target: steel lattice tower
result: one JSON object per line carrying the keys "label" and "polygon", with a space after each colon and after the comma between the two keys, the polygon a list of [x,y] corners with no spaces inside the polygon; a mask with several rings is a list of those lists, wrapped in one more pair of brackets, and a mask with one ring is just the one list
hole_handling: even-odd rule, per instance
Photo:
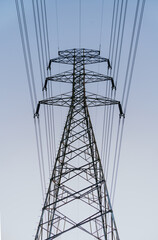
{"label": "steel lattice tower", "polygon": [[115,87],[111,77],[96,73],[85,69],[85,65],[97,63],[106,62],[109,68],[111,68],[109,60],[100,56],[100,52],[95,50],[81,49],[70,49],[72,50],[59,51],[59,58],[51,59],[48,68],[50,68],[52,62],[57,63],[69,64],[73,66],[73,70],[65,72],[46,78],[44,88],[47,88],[47,81],[67,82],[72,84],[72,92],[40,101],[39,101],[35,115],[38,117],[40,105],[43,104],[59,106],[68,106],[69,109],[65,125],[55,163],[48,189],[36,235],[34,240],[51,240],[56,238],[63,239],[73,239],[78,235],[80,239],[119,240],[118,232],[116,226],[108,192],[101,162],[88,109],[88,107],[95,106],[111,105],[116,104],[119,106],[120,116],[123,115],[121,106],[119,101],[96,95],[85,91],[85,85],[90,82],[111,81],[112,87]]}

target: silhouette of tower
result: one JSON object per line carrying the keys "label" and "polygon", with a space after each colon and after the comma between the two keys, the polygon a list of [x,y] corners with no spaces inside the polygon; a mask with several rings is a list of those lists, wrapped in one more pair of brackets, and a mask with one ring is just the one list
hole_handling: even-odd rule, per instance
{"label": "silhouette of tower", "polygon": [[74,69],[46,78],[44,88],[47,88],[47,81],[67,82],[72,84],[72,92],[60,95],[39,101],[35,115],[38,117],[41,104],[60,106],[67,106],[69,109],[65,125],[50,181],[37,231],[35,240],[51,240],[56,238],[61,239],[82,239],[119,240],[119,237],[112,209],[101,162],[89,113],[88,107],[111,105],[118,104],[121,117],[123,114],[120,102],[109,98],[86,92],[85,85],[88,83],[103,81],[110,81],[114,89],[114,83],[111,77],[85,69],[85,65],[97,63],[106,62],[108,67],[111,68],[109,60],[100,56],[100,52],[95,50],[83,49],[69,49],[71,50],[59,51],[59,57],[50,60],[48,68],[50,68],[52,63],[59,63],[72,65]]}

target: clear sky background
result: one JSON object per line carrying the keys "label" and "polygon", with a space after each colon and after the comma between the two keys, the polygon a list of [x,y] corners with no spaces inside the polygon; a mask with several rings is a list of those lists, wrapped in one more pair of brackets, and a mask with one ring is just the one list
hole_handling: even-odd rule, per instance
{"label": "clear sky background", "polygon": [[[32,239],[35,234],[41,212],[42,204],[41,191],[34,129],[32,112],[21,43],[15,6],[15,2],[11,0],[0,0],[0,71],[1,75],[0,100],[0,108],[1,112],[0,123],[0,208],[2,228],[2,240],[25,240]],[[157,91],[158,87],[158,1],[154,0],[147,0],[146,3],[142,27],[128,105],[124,132],[114,208],[114,212],[121,240],[130,240],[137,239],[139,240],[158,239],[157,225],[158,205],[158,124],[158,95]],[[78,28],[78,0],[58,0],[58,7],[59,33],[59,49],[73,48],[79,45]],[[101,0],[82,0],[81,47],[98,49],[100,36]],[[101,55],[106,57],[107,51],[106,33],[110,22],[110,11],[107,10],[112,8],[112,1],[105,1],[104,10],[102,42],[102,50]],[[26,5],[33,59],[36,73],[37,69],[35,44],[35,39],[33,28],[31,1],[24,1]],[[56,1],[50,1],[52,9],[52,21],[54,27],[51,34],[53,39],[51,51],[51,57],[57,57],[58,44],[54,3]],[[41,99],[40,90],[40,81],[37,73],[36,77],[37,81],[38,99]],[[124,52],[128,52],[128,35],[124,43]],[[132,3],[128,13],[128,17],[129,23],[132,18]],[[122,61],[122,69],[125,64],[125,58]],[[57,138],[57,142],[59,142],[61,132]],[[61,111],[58,116],[61,120]],[[63,126],[63,122],[61,121],[61,130]]]}

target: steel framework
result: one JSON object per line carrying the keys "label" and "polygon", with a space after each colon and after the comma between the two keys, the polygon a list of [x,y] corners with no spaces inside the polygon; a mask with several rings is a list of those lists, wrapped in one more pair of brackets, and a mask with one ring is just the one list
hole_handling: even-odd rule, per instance
{"label": "steel framework", "polygon": [[39,101],[35,115],[38,118],[40,105],[42,104],[69,107],[69,109],[65,125],[55,163],[49,185],[36,235],[34,240],[51,240],[59,237],[59,239],[72,239],[76,238],[81,239],[119,240],[119,237],[112,209],[100,158],[96,142],[90,117],[88,107],[118,104],[121,117],[123,114],[120,102],[109,98],[86,92],[85,85],[88,83],[103,81],[111,81],[112,88],[115,88],[113,79],[111,77],[96,73],[85,69],[85,65],[103,62],[107,62],[108,68],[111,68],[109,60],[100,56],[100,52],[95,50],[81,49],[69,49],[71,50],[59,51],[59,57],[50,60],[48,68],[51,68],[51,63],[60,63],[73,65],[73,70],[65,72],[46,78],[44,88],[46,90],[48,81],[54,81],[72,83],[72,92],[60,95]]}

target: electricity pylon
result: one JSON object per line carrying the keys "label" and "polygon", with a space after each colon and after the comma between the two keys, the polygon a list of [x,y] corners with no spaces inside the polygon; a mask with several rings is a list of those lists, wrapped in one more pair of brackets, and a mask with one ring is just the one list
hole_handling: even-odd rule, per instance
{"label": "electricity pylon", "polygon": [[117,104],[119,106],[120,116],[123,115],[122,108],[120,102],[109,98],[100,96],[85,91],[85,85],[88,83],[103,81],[110,81],[114,89],[114,83],[111,77],[91,71],[85,69],[85,65],[97,63],[106,62],[109,68],[111,68],[109,60],[100,56],[100,52],[95,50],[83,49],[70,49],[72,50],[59,51],[59,57],[50,60],[48,68],[51,68],[51,63],[58,63],[69,64],[73,66],[73,70],[65,72],[46,78],[44,88],[47,88],[47,81],[67,82],[72,84],[72,92],[60,95],[39,101],[36,111],[35,116],[39,116],[39,109],[41,104],[60,106],[68,106],[69,109],[65,125],[55,163],[49,185],[36,235],[34,240],[51,240],[56,238],[63,239],[82,239],[119,240],[119,237],[106,184],[102,166],[89,113],[88,107],[100,106]]}

